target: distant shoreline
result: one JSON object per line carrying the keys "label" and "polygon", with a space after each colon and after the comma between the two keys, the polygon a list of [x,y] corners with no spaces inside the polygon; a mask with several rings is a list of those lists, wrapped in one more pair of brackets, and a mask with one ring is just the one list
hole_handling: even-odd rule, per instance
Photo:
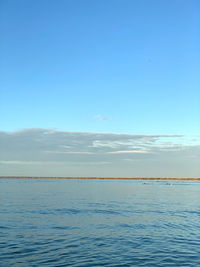
{"label": "distant shoreline", "polygon": [[120,177],[116,178],[112,177],[55,177],[31,176],[0,176],[0,179],[57,179],[74,180],[156,180],[154,181],[162,180],[167,181],[165,180],[176,181],[200,181],[200,178],[145,178],[147,177],[141,178],[125,178]]}

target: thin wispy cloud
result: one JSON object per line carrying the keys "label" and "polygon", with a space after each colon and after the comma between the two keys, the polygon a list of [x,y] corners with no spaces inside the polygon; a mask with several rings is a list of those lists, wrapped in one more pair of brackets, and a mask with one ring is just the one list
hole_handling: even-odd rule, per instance
{"label": "thin wispy cloud", "polygon": [[46,153],[61,154],[77,154],[80,155],[78,154],[82,155],[81,154],[85,155],[94,154],[94,152],[80,151],[43,151]]}
{"label": "thin wispy cloud", "polygon": [[96,119],[100,121],[104,121],[108,120],[108,118],[103,116],[99,114],[95,116],[95,120]]}
{"label": "thin wispy cloud", "polygon": [[144,154],[149,153],[149,151],[141,150],[120,150],[122,151],[117,151],[107,152],[110,154]]}

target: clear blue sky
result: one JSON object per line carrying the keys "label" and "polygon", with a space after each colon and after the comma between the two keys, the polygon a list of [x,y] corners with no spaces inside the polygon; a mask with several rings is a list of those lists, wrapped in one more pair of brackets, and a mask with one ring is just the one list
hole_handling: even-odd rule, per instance
{"label": "clear blue sky", "polygon": [[200,20],[199,16],[200,8],[200,2],[192,0],[177,0],[171,1],[149,0],[60,0],[1,0],[0,7],[0,31],[1,39],[0,50],[1,66],[0,73],[1,77],[0,106],[1,117],[0,128],[5,131],[10,131],[25,128],[56,128],[60,130],[73,131],[145,134],[195,134],[200,132],[200,89]]}

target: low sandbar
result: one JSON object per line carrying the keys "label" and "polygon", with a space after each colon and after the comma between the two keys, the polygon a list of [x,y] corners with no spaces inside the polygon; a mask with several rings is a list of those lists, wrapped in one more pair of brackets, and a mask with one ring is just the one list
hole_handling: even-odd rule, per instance
{"label": "low sandbar", "polygon": [[36,176],[0,176],[0,179],[59,179],[74,180],[78,180],[76,179],[83,180],[151,180],[155,181],[162,180],[167,181],[165,180],[176,181],[200,181],[200,178],[165,178],[160,177],[156,178],[154,177],[150,178],[146,177],[137,177],[133,178],[121,177],[114,178],[116,177],[54,177]]}

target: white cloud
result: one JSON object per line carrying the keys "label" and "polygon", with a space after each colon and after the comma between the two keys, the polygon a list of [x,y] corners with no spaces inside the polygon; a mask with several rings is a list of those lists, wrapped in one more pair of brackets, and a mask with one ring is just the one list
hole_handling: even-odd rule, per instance
{"label": "white cloud", "polygon": [[143,150],[120,150],[122,151],[117,151],[107,152],[110,154],[144,154],[149,153],[149,151]]}
{"label": "white cloud", "polygon": [[95,116],[96,119],[102,121],[108,120],[108,118],[103,116],[99,114]]}
{"label": "white cloud", "polygon": [[91,154],[95,154],[93,152],[81,151],[43,151],[46,153],[61,154],[76,154],[80,155],[83,154],[84,156],[84,154],[88,155]]}

